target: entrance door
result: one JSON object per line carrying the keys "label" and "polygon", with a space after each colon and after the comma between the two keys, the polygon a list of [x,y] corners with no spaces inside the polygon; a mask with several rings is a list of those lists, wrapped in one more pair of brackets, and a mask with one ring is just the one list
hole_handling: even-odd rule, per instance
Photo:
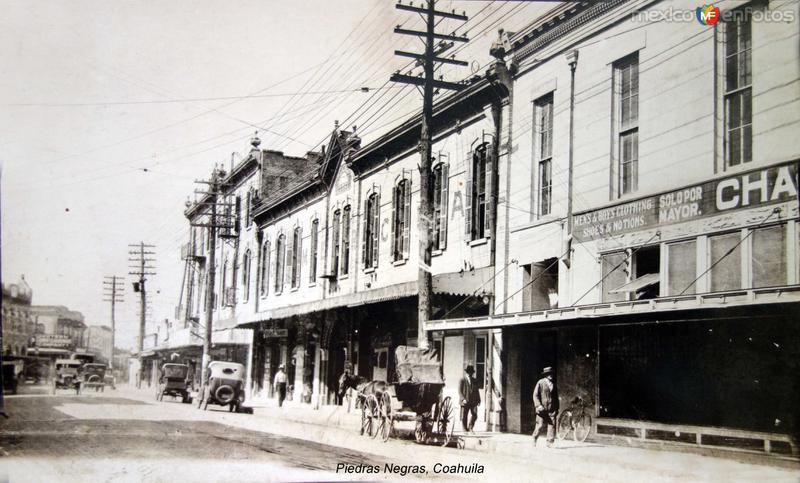
{"label": "entrance door", "polygon": [[375,361],[373,367],[373,380],[386,381],[388,380],[388,348],[380,348],[374,350],[375,357]]}
{"label": "entrance door", "polygon": [[535,423],[535,413],[533,405],[533,390],[541,375],[542,369],[549,366],[556,369],[557,365],[556,341],[557,331],[542,331],[526,330],[521,331],[525,341],[521,346],[521,362],[520,367],[521,379],[520,429],[522,433],[532,433]]}

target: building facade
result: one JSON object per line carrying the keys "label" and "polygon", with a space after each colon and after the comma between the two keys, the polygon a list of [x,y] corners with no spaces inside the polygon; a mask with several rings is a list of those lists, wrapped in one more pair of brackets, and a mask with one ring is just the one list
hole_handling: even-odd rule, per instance
{"label": "building facade", "polygon": [[745,430],[797,434],[800,421],[797,417],[800,332],[794,322],[800,306],[800,257],[798,227],[798,145],[793,139],[800,123],[800,62],[796,41],[797,4],[718,2],[720,21],[707,26],[691,15],[688,21],[653,21],[675,11],[695,11],[690,1],[631,1],[560,5],[518,33],[505,33],[499,46],[514,75],[506,157],[500,165],[494,314],[483,318],[440,318],[425,327],[446,341],[485,330],[494,340],[485,356],[502,401],[499,426],[513,432],[531,432],[533,423],[531,391],[544,366],[556,368],[562,408],[578,395],[590,404],[600,433],[624,435],[626,422],[727,427]]}
{"label": "building facade", "polygon": [[33,291],[22,276],[17,284],[2,284],[2,353],[6,356],[15,356],[26,355],[30,340],[36,329],[35,320],[31,314],[30,309],[32,301]]}

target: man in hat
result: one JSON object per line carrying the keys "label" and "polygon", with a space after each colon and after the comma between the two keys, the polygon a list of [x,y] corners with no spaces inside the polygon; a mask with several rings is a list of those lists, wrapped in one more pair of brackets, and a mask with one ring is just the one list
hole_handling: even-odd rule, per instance
{"label": "man in hat", "polygon": [[278,397],[278,401],[279,407],[281,407],[286,397],[287,381],[287,377],[284,371],[285,367],[282,363],[274,377],[274,387]]}
{"label": "man in hat", "polygon": [[465,432],[472,432],[475,421],[477,418],[477,406],[481,403],[479,389],[474,378],[475,371],[473,365],[469,365],[465,368],[464,375],[460,382],[459,389],[462,427]]}
{"label": "man in hat", "polygon": [[542,372],[542,377],[537,383],[533,392],[533,399],[536,416],[536,424],[533,433],[535,446],[539,437],[546,428],[548,446],[554,442],[555,436],[555,422],[559,407],[559,399],[553,371],[552,367],[545,367]]}

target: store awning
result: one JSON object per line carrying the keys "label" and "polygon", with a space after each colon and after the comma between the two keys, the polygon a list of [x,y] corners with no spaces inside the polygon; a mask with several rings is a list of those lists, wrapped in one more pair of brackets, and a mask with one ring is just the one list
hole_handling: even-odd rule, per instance
{"label": "store awning", "polygon": [[479,295],[492,295],[494,284],[490,282],[494,276],[494,266],[489,266],[481,268],[465,271],[434,275],[433,278],[433,292],[438,293],[462,296]]}
{"label": "store awning", "polygon": [[69,355],[70,351],[66,349],[54,348],[27,348],[27,354],[35,356],[38,355],[42,356],[47,355]]}
{"label": "store awning", "polygon": [[610,294],[621,293],[636,292],[646,287],[659,283],[660,277],[658,273],[648,274],[642,276],[615,289],[609,291]]}
{"label": "store awning", "polygon": [[254,324],[261,322],[286,318],[296,315],[307,314],[342,307],[351,307],[393,300],[418,295],[417,282],[413,281],[362,291],[355,293],[277,308],[250,315],[244,322],[239,323],[236,327],[243,328],[250,327]]}

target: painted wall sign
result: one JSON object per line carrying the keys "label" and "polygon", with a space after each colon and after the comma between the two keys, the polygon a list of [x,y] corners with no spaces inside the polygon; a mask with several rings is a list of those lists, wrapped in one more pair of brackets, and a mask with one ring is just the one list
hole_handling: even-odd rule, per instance
{"label": "painted wall sign", "polygon": [[263,338],[275,338],[288,337],[288,329],[272,328],[263,330]]}
{"label": "painted wall sign", "polygon": [[72,342],[71,338],[65,335],[51,334],[37,334],[35,337],[35,346],[45,348],[65,348],[70,346]]}
{"label": "painted wall sign", "polygon": [[574,215],[574,236],[577,240],[584,241],[613,236],[628,232],[688,221],[736,210],[789,201],[797,199],[797,161],[765,168],[753,170],[617,205]]}

